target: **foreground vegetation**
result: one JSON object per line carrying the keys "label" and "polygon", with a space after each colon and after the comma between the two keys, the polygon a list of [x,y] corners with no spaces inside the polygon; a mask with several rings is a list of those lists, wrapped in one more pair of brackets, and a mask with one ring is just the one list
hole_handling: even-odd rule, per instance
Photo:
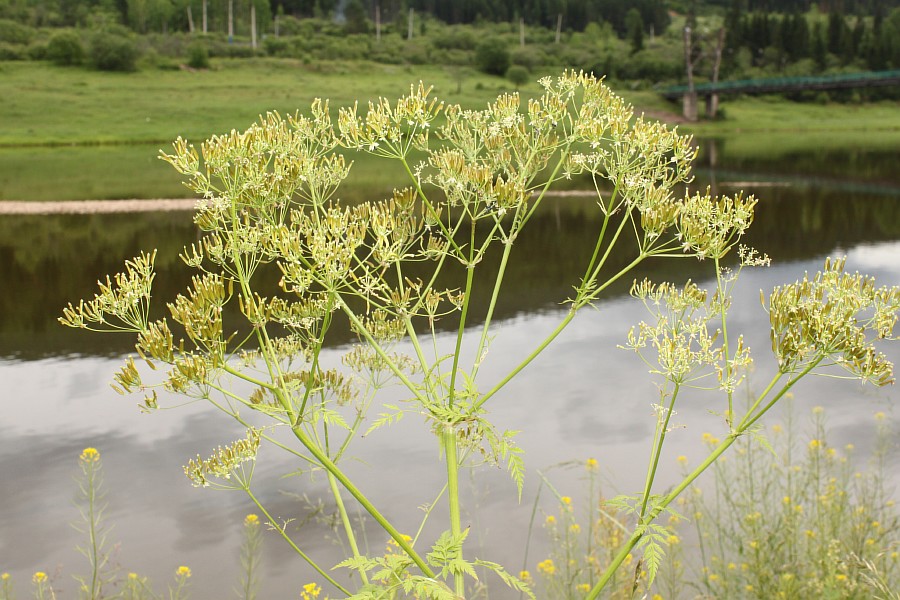
{"label": "foreground vegetation", "polygon": [[[504,94],[480,112],[437,102],[426,87],[416,86],[395,102],[382,99],[364,108],[352,104],[333,114],[317,99],[305,113],[286,120],[272,113],[246,131],[213,137],[198,150],[181,139],[165,157],[201,198],[194,221],[204,233],[181,256],[196,273],[188,290],[168,304],[170,318],[152,319],[155,251],[127,260],[125,272],[107,279],[93,299],[68,305],[60,322],[74,328],[135,333],[140,362],[130,357],[114,379],[117,391],[138,394],[146,411],[172,404],[172,394],[205,401],[247,428],[246,437],[188,462],[184,472],[195,486],[242,491],[331,593],[361,599],[413,597],[454,600],[472,595],[488,579],[533,597],[529,579],[472,552],[461,519],[460,473],[483,463],[504,468],[512,478],[510,500],[521,493],[526,468],[514,434],[491,420],[490,407],[504,396],[506,385],[552,343],[579,315],[642,264],[675,258],[703,259],[715,279],[711,291],[687,284],[635,282],[631,293],[646,304],[651,316],[633,328],[624,344],[646,362],[659,389],[645,483],[633,493],[608,501],[625,523],[614,549],[579,594],[587,600],[651,585],[672,542],[663,520],[675,514],[677,498],[737,442],[758,438],[765,415],[809,374],[838,375],[880,386],[893,382],[893,366],[879,350],[880,340],[892,340],[900,302],[900,288],[879,288],[871,278],[846,272],[843,260],[827,260],[821,272],[773,289],[766,302],[776,363],[767,386],[744,405],[734,395],[752,362],[750,351],[728,320],[732,289],[743,267],[763,266],[768,259],[738,244],[753,220],[755,198],[681,192],[696,152],[688,138],[633,115],[627,105],[594,77],[570,72],[542,81],[543,94],[523,105],[517,95]],[[497,331],[494,319],[516,241],[552,187],[576,174],[592,180],[603,218],[595,241],[552,331],[499,379],[481,371]],[[352,480],[344,466],[367,435],[376,435],[407,414],[422,422],[439,450],[443,489],[422,491],[406,481],[412,507],[424,499],[427,509],[415,531],[401,532]],[[297,543],[288,527],[273,522],[255,490],[252,473],[261,443],[291,454],[302,471],[317,471],[327,478],[348,555],[339,565],[319,564],[313,546]],[[658,489],[671,420],[687,389],[713,394],[722,421],[707,456],[672,489]],[[388,160],[402,166],[406,182],[385,200],[346,207],[335,200],[356,153]],[[356,506],[381,528],[394,547],[385,555],[369,554],[357,542],[360,530],[350,517]],[[357,337],[339,365],[322,363],[322,348],[348,327]],[[388,383],[404,390],[397,403],[382,399]],[[449,322],[451,334],[442,336],[438,321]],[[353,577],[338,581],[332,566]],[[474,303],[479,292],[490,298],[484,305]],[[738,254],[733,271],[723,261]]]}

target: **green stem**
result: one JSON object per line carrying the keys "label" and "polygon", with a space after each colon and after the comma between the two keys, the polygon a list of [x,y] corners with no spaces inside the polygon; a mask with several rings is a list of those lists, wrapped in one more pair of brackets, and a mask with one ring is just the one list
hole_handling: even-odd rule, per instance
{"label": "green stem", "polygon": [[[720,306],[722,327],[724,356],[724,368],[723,383],[728,382],[732,375],[732,368],[730,362],[730,350],[728,340],[727,320],[726,291],[723,284],[719,257],[715,257],[715,267],[717,279],[717,286],[718,298]],[[733,427],[734,414],[733,409],[733,391],[729,385],[727,389],[728,410],[726,418],[729,428]]]}
{"label": "green stem", "polygon": [[[442,430],[442,442],[447,463],[447,474],[450,527],[454,540],[458,539],[461,534],[461,523],[459,497],[459,467],[457,449],[457,439],[452,425],[444,424]],[[465,582],[463,574],[456,574],[454,578],[455,590],[456,595],[463,599],[465,591]]]}
{"label": "green stem", "polygon": [[639,513],[639,523],[643,523],[643,519],[645,515],[648,502],[662,452],[663,445],[665,440],[669,421],[673,412],[674,406],[679,390],[679,384],[676,383],[670,399],[669,405],[666,409],[666,414],[661,427],[658,431],[657,441],[651,455],[651,459],[649,467],[643,495],[641,509]]}
{"label": "green stem", "polygon": [[574,318],[579,308],[585,305],[589,300],[594,298],[602,291],[640,263],[645,257],[642,253],[623,269],[583,299],[574,301],[566,316],[548,336],[516,367],[502,380],[473,404],[473,411],[478,409],[535,359],[565,329]]}
{"label": "green stem", "polygon": [[[329,472],[328,477],[331,490],[340,514],[347,538],[353,554],[354,558],[359,559],[360,555],[358,547],[351,523],[343,502],[340,491],[337,485],[337,482],[333,474]],[[359,571],[362,583],[368,586],[369,582],[365,568],[360,565]]]}
{"label": "green stem", "polygon": [[816,367],[822,358],[811,363],[800,373],[787,382],[771,401],[755,415],[751,417],[753,411],[768,394],[783,374],[779,372],[747,413],[741,423],[709,454],[707,458],[654,506],[639,525],[627,543],[622,547],[585,600],[595,600],[630,553],[645,535],[650,523],[704,472],[742,435],[800,380]]}
{"label": "green stem", "polygon": [[417,565],[426,576],[435,577],[434,572],[409,544],[404,537],[375,507],[368,499],[352,482],[306,434],[298,425],[291,428],[295,436],[313,455],[320,464],[339,481],[342,485],[398,544]]}
{"label": "green stem", "polygon": [[503,281],[507,264],[513,244],[510,240],[505,245],[488,308],[481,334],[474,359],[475,361],[472,378],[476,375],[480,366],[488,335],[493,315]]}
{"label": "green stem", "polygon": [[464,299],[458,328],[450,378],[450,385],[448,395],[448,406],[452,408],[455,398],[455,392],[457,373],[463,338],[469,307],[471,303],[471,292],[473,287],[475,266],[472,261],[474,257],[474,252],[475,222],[473,221],[471,225],[470,244],[470,262],[466,265],[467,271],[466,287],[464,293]]}
{"label": "green stem", "polygon": [[250,489],[248,484],[243,487],[250,498],[264,515],[270,524],[274,527],[297,554],[311,566],[330,583],[347,596],[351,596],[351,593],[337,582],[313,560],[297,546],[291,538],[284,530],[284,526],[279,526],[266,509],[255,496]]}

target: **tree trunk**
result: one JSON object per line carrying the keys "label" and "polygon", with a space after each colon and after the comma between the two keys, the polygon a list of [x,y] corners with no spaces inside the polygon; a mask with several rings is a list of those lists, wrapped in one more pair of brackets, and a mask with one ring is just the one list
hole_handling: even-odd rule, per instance
{"label": "tree trunk", "polygon": [[693,71],[692,44],[692,32],[690,26],[684,27],[684,46],[685,64],[687,84],[687,91],[683,98],[683,116],[690,121],[696,121],[698,116],[697,105],[697,94],[695,90]]}
{"label": "tree trunk", "polygon": [[187,5],[186,9],[189,29],[189,33],[193,34],[195,29],[192,14],[192,9],[190,5]]}
{"label": "tree trunk", "polygon": [[207,25],[208,21],[207,19],[208,11],[208,0],[203,0],[202,5],[202,31],[204,34],[208,33],[208,29]]}
{"label": "tree trunk", "polygon": [[525,27],[524,18],[520,16],[520,22],[519,20],[520,28],[520,46],[524,47],[525,45]]}
{"label": "tree trunk", "polygon": [[251,46],[253,49],[257,49],[257,38],[256,15],[256,11],[255,4],[251,2],[250,10],[251,30]]}
{"label": "tree trunk", "polygon": [[[715,50],[713,67],[711,79],[713,86],[718,83],[721,62],[723,51],[725,36],[725,28],[719,28],[717,36],[717,42]],[[706,114],[708,118],[715,118],[717,113],[719,101],[719,95],[716,93],[711,93],[707,98]]]}
{"label": "tree trunk", "polygon": [[381,20],[380,5],[376,3],[375,10],[376,39],[376,41],[380,41],[381,37]]}
{"label": "tree trunk", "polygon": [[233,9],[233,0],[229,0],[228,3],[228,42],[230,45],[233,41],[234,32]]}
{"label": "tree trunk", "polygon": [[408,40],[411,40],[413,36],[414,14],[414,9],[410,7],[408,15]]}
{"label": "tree trunk", "polygon": [[555,41],[556,44],[559,44],[561,39],[562,14],[558,12],[557,23]]}

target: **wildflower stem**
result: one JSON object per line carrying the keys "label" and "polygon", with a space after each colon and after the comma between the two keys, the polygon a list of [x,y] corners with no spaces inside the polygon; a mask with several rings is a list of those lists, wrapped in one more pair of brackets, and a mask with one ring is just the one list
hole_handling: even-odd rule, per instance
{"label": "wildflower stem", "polygon": [[[354,558],[359,559],[360,554],[352,526],[338,487],[336,479],[332,473],[328,471],[328,478],[330,487],[340,514],[347,538]],[[365,568],[360,565],[359,572],[363,584],[368,585],[369,582]]]}
{"label": "wildflower stem", "polygon": [[[573,320],[577,312],[587,301],[582,302],[575,300],[564,318],[550,334],[516,367],[511,371],[498,383],[473,404],[473,410],[477,410],[537,357]],[[643,261],[646,256],[641,253],[638,257],[596,289],[589,297],[594,298],[607,287],[616,281]]]}
{"label": "wildflower stem", "polygon": [[656,443],[653,447],[644,490],[642,500],[641,508],[639,514],[639,522],[643,523],[643,519],[645,515],[653,484],[657,470],[664,442],[667,434],[668,426],[680,388],[679,384],[675,382],[675,386],[671,394],[669,405],[665,410],[665,415],[661,424],[658,420],[658,426],[656,439]]}
{"label": "wildflower stem", "polygon": [[299,426],[295,426],[291,428],[295,436],[313,455],[320,465],[335,477],[344,487],[397,543],[428,577],[435,577],[434,572],[409,544],[401,533],[386,519],[368,499],[352,482],[307,435]]}
{"label": "wildflower stem", "polygon": [[[457,450],[457,440],[452,424],[444,424],[442,428],[442,438],[447,464],[447,474],[450,528],[454,540],[460,539],[461,531],[461,523],[458,486],[459,466]],[[454,577],[455,592],[460,598],[464,598],[465,582],[463,573],[456,573]]]}
{"label": "wildflower stem", "polygon": [[[474,274],[475,266],[474,262],[475,246],[475,223],[473,219],[471,225],[469,255],[469,261],[466,266],[467,277],[466,278],[466,287],[464,293],[464,299],[458,328],[450,378],[450,385],[448,395],[448,407],[452,408],[455,400],[455,392],[458,367],[468,310],[471,303],[471,296],[474,280]],[[450,486],[452,498],[454,486]]]}
{"label": "wildflower stem", "polygon": [[304,560],[330,583],[347,596],[353,595],[349,591],[336,581],[313,560],[306,553],[301,550],[286,532],[284,526],[279,526],[266,509],[255,496],[249,486],[245,484],[244,489],[252,501],[264,515],[270,524],[279,532],[282,537],[300,557]]}
{"label": "wildflower stem", "polygon": [[[718,255],[715,258],[715,266],[717,282],[717,289],[721,320],[721,326],[723,338],[722,346],[724,354],[724,371],[722,383],[728,383],[732,375],[732,366],[730,363],[730,350],[728,340],[726,291],[722,276],[722,270],[720,264],[720,259]],[[730,428],[733,427],[734,416],[733,405],[733,390],[731,385],[727,385],[727,391],[728,411],[726,417],[726,421]]]}

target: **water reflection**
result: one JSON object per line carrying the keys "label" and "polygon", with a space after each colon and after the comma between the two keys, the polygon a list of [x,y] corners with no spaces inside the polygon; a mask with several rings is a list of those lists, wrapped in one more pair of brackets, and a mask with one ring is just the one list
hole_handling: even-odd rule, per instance
{"label": "water reflection", "polygon": [[[66,525],[78,515],[71,503],[77,454],[88,444],[103,451],[114,540],[123,542],[116,561],[163,584],[179,564],[191,565],[196,597],[227,597],[236,581],[222,574],[237,569],[240,523],[251,507],[241,495],[191,489],[180,470],[187,459],[241,434],[230,421],[197,404],[149,415],[139,414],[134,399],[118,397],[105,384],[133,343],[131,336],[95,336],[59,327],[54,320],[65,302],[93,294],[95,280],[144,247],[159,247],[159,298],[170,298],[187,285],[189,274],[176,259],[182,245],[197,236],[186,214],[7,217],[0,221],[0,272],[6,291],[0,297],[0,380],[5,388],[0,408],[0,475],[5,483],[0,494],[0,570],[10,570],[23,588],[33,570],[64,567],[56,582],[73,598],[72,572],[86,572],[84,560],[74,550],[81,538]],[[566,460],[596,457],[608,477],[607,494],[639,487],[656,392],[636,357],[617,349],[631,324],[644,317],[643,309],[625,295],[628,282],[623,282],[593,311],[585,311],[553,347],[498,396],[491,409],[499,427],[524,430],[520,441],[530,468],[542,468]],[[745,332],[762,372],[769,370],[767,323],[758,303],[758,291],[818,269],[825,254],[847,253],[850,267],[876,275],[882,284],[900,284],[900,203],[896,196],[838,191],[810,185],[799,187],[759,187],[760,204],[749,242],[777,259],[773,269],[747,271],[736,292],[731,328]],[[519,241],[484,375],[491,380],[515,365],[528,347],[553,329],[581,265],[574,258],[590,249],[599,218],[590,205],[570,197],[551,200]],[[364,491],[407,531],[419,520],[409,507],[431,502],[441,487],[442,473],[431,468],[439,452],[417,420],[410,417],[389,431],[372,433],[349,466]],[[482,470],[469,491],[467,520],[489,540],[476,554],[519,568],[537,479],[529,477],[522,506],[514,507],[515,488],[502,471]],[[798,411],[817,403],[826,404],[837,446],[853,440],[864,457],[873,414],[897,398],[894,390],[881,391],[819,379],[797,388]],[[268,448],[262,458],[256,485],[277,516],[286,518],[309,514],[309,500],[322,497],[323,481],[277,476],[293,463]],[[695,462],[702,455],[701,433],[722,431],[708,397],[698,393],[685,398],[671,440],[671,457],[682,453]],[[274,536],[267,536],[263,597],[296,597],[298,587],[312,577]],[[639,276],[680,280],[691,277],[708,285],[708,264],[682,261],[651,264]],[[329,524],[313,519],[294,531],[299,539],[315,541],[326,565],[342,558],[341,550],[329,541]],[[575,471],[553,474],[559,490],[577,497],[581,488]],[[368,544],[379,553],[385,540],[372,529]],[[328,348],[322,360],[336,363],[341,347]],[[367,464],[389,464],[387,472],[373,472]],[[723,157],[716,169],[737,169]],[[897,462],[890,466],[893,481],[900,481]],[[497,586],[491,597],[506,598]],[[717,185],[726,185],[719,170]]]}

